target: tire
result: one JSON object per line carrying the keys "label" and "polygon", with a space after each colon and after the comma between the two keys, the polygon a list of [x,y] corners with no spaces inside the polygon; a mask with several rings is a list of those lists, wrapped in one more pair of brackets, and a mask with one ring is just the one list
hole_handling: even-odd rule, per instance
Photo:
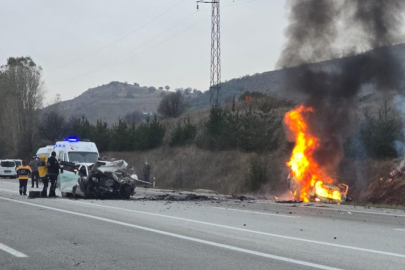
{"label": "tire", "polygon": [[69,198],[73,197],[73,194],[72,193],[68,193],[62,192],[61,195],[62,193],[62,197]]}

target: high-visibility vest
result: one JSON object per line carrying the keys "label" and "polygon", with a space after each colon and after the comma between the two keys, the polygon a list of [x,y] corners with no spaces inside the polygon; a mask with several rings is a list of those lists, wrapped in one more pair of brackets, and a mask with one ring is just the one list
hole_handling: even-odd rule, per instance
{"label": "high-visibility vest", "polygon": [[38,171],[39,175],[41,178],[46,176],[48,172],[47,164],[45,155],[40,157],[40,162],[38,164]]}
{"label": "high-visibility vest", "polygon": [[28,180],[29,176],[32,171],[30,167],[28,166],[19,166],[16,170],[19,180]]}

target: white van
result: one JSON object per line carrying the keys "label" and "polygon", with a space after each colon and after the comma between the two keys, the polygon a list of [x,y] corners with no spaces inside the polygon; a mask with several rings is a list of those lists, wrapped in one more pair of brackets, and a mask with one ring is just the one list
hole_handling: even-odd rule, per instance
{"label": "white van", "polygon": [[16,159],[14,160],[16,167],[17,168],[22,165],[22,160],[20,159]]}
{"label": "white van", "polygon": [[97,162],[99,157],[99,153],[95,143],[91,142],[87,140],[81,140],[75,137],[71,137],[63,141],[59,141],[55,143],[53,152],[54,150],[57,155],[58,161],[63,161],[75,163],[83,163],[91,165]]}
{"label": "white van", "polygon": [[13,161],[15,160],[7,159],[5,160],[1,160],[0,165],[0,177],[6,178],[7,177],[13,178],[17,178],[16,169],[16,163]]}
{"label": "white van", "polygon": [[40,156],[46,156],[47,158],[51,156],[52,151],[54,151],[54,145],[48,145],[39,149],[38,150],[36,154],[36,155],[39,159]]}

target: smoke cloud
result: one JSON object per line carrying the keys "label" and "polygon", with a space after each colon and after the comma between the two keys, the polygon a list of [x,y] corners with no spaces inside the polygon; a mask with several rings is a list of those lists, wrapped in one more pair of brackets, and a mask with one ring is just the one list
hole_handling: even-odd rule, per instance
{"label": "smoke cloud", "polygon": [[[322,144],[315,156],[319,164],[327,169],[333,169],[340,161],[343,154],[343,141],[350,130],[351,114],[356,107],[358,95],[363,85],[372,85],[375,90],[384,93],[401,89],[404,67],[389,46],[401,40],[403,21],[403,12],[405,8],[405,1],[401,0],[350,0],[344,1],[322,0],[294,0],[289,2],[289,25],[286,30],[287,43],[278,62],[278,67],[286,68],[286,92],[305,94],[305,105],[314,107],[316,113],[309,116],[308,120],[311,131],[322,140]],[[358,53],[353,56],[325,62],[320,65],[313,65],[312,63],[336,58],[341,52],[343,47],[349,54]],[[353,37],[355,44],[346,44],[343,39],[348,36]],[[365,49],[370,50],[361,54],[357,52]]]}

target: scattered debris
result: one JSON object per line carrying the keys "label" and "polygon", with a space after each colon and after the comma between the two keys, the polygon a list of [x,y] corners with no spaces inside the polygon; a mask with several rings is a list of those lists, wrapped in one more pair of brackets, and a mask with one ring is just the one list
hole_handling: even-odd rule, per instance
{"label": "scattered debris", "polygon": [[241,195],[232,194],[231,197],[233,199],[237,199],[241,201],[254,200],[256,199],[254,198]]}
{"label": "scattered debris", "polygon": [[278,200],[274,202],[279,203],[283,203],[290,204],[297,203],[301,203],[304,201],[290,200]]}
{"label": "scattered debris", "polygon": [[157,195],[153,195],[145,197],[141,197],[134,199],[137,200],[143,200],[164,201],[169,201],[167,202],[176,201],[209,201],[213,202],[219,199],[215,197],[211,197],[203,195],[199,195],[192,193],[187,194],[179,193],[177,194],[179,195],[172,195],[167,193],[165,194]]}

